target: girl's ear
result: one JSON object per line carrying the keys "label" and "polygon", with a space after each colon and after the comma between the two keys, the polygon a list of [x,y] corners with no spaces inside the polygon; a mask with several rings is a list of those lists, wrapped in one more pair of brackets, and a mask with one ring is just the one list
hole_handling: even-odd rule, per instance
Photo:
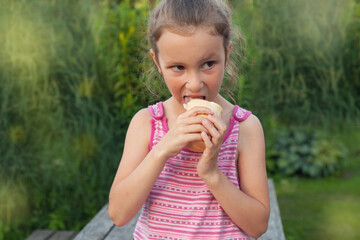
{"label": "girl's ear", "polygon": [[154,51],[152,50],[154,49],[150,49],[150,54],[153,60],[157,67],[160,74],[162,74],[162,72],[160,66],[158,62]]}

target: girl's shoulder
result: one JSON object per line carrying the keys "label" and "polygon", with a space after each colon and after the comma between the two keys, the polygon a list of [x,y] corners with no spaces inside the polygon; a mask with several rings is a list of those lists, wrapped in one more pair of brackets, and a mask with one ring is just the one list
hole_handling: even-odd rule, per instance
{"label": "girl's shoulder", "polygon": [[251,112],[244,120],[240,122],[239,127],[239,146],[241,150],[243,146],[244,147],[247,148],[249,143],[255,144],[262,143],[264,140],[264,134],[262,125],[258,117],[252,113]]}
{"label": "girl's shoulder", "polygon": [[242,122],[246,120],[252,113],[251,111],[245,109],[240,107],[237,105],[235,105],[233,109],[233,116],[237,121]]}
{"label": "girl's shoulder", "polygon": [[262,125],[258,117],[250,111],[237,105],[235,105],[233,111],[233,116],[235,120],[239,122],[239,135],[243,138],[249,137],[250,138],[255,135],[263,135],[263,130]]}
{"label": "girl's shoulder", "polygon": [[[125,160],[129,156],[133,156],[140,153],[145,154],[147,153],[149,148],[150,144],[151,124],[150,123],[151,115],[147,109],[145,108],[138,111],[133,117],[130,122],[126,135],[124,147],[123,157]],[[136,160],[140,161],[139,159]],[[123,162],[123,160],[120,161]]]}
{"label": "girl's shoulder", "polygon": [[262,125],[258,117],[252,113],[251,112],[247,112],[246,115],[245,115],[242,117],[240,122],[241,122],[240,126],[245,129],[249,131],[254,130],[261,128],[262,130]]}
{"label": "girl's shoulder", "polygon": [[259,119],[255,114],[248,110],[237,105],[235,105],[233,111],[233,118],[239,122],[239,141],[240,139],[242,140],[238,142],[244,141],[248,142],[247,141],[251,139],[259,139],[261,142],[264,134],[262,125]]}
{"label": "girl's shoulder", "polygon": [[259,119],[255,114],[248,110],[243,108],[237,105],[234,107],[233,114],[234,118],[239,122],[240,122],[239,127],[243,134],[245,133],[250,134],[254,131],[258,131],[261,130],[262,132],[262,125]]}
{"label": "girl's shoulder", "polygon": [[133,117],[130,123],[129,128],[134,128],[146,134],[147,130],[150,130],[150,121],[152,117],[152,116],[148,108],[142,108],[144,109],[140,109]]}
{"label": "girl's shoulder", "polygon": [[135,115],[134,114],[133,121],[134,119],[141,122],[144,121],[150,120],[152,116],[149,110],[149,108],[144,108],[140,109]]}

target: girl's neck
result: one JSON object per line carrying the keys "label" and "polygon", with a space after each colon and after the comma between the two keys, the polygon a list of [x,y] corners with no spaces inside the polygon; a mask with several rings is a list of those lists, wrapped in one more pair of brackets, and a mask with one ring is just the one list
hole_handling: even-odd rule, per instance
{"label": "girl's neck", "polygon": [[170,98],[163,102],[165,116],[170,117],[167,115],[175,115],[176,117],[184,112],[185,112],[185,110],[182,104],[177,101],[174,97],[170,97]]}

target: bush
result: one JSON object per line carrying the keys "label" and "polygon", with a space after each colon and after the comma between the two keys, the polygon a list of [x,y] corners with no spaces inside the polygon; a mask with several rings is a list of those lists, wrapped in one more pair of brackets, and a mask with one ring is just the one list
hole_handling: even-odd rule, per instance
{"label": "bush", "polygon": [[273,148],[268,155],[268,161],[267,165],[268,169],[271,173],[279,172],[283,175],[288,176],[303,176],[315,178],[330,176],[341,171],[345,159],[346,149],[334,139],[324,132],[311,130],[303,128],[293,128],[291,129],[279,131],[278,136],[274,143]]}

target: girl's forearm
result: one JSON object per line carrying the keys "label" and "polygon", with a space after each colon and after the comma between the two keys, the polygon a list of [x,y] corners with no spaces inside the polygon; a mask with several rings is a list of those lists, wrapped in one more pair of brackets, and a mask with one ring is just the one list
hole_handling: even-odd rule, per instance
{"label": "girl's forearm", "polygon": [[161,151],[156,151],[154,147],[139,165],[130,175],[123,179],[114,186],[111,189],[109,197],[109,213],[110,217],[116,225],[121,226],[125,224],[135,216],[141,208],[163,168],[166,162],[167,158],[163,155]]}
{"label": "girl's forearm", "polygon": [[256,199],[246,194],[240,190],[219,170],[216,174],[204,180],[210,190],[221,206],[235,224],[250,236],[254,238],[258,238],[260,236],[266,231],[267,227],[270,210],[266,206]]}

